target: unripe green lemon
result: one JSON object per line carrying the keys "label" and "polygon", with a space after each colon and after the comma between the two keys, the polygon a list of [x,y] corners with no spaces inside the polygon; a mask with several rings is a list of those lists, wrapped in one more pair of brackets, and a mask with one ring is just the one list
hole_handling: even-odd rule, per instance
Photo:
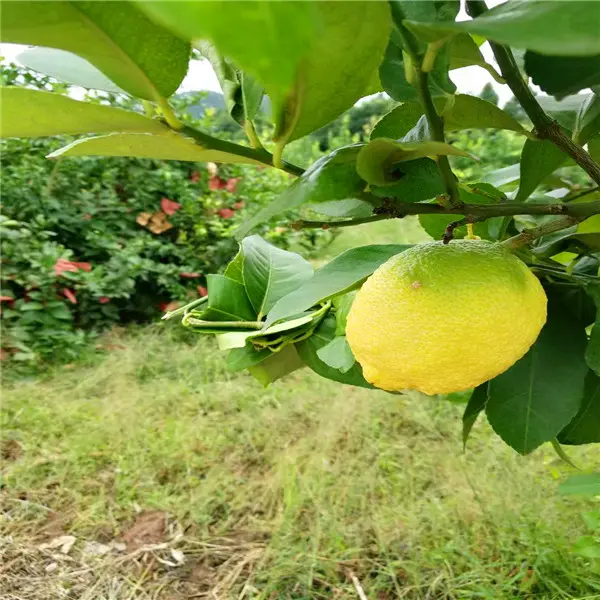
{"label": "unripe green lemon", "polygon": [[546,320],[546,295],[540,283],[523,262],[501,245],[479,240],[456,240],[447,245],[437,242],[419,245],[393,257],[375,271],[358,292],[348,316],[346,332],[348,342],[368,381],[377,387],[388,391],[417,390],[428,394],[449,393],[474,387],[502,373],[526,353],[537,337]]}

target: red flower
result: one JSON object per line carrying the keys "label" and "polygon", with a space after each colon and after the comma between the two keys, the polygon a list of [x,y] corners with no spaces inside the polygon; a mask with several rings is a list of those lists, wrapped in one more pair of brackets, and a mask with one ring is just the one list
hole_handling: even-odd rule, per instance
{"label": "red flower", "polygon": [[14,302],[15,299],[13,297],[7,296],[0,296],[0,303],[3,302],[10,302],[10,303]]}
{"label": "red flower", "polygon": [[208,295],[208,291],[206,287],[201,286],[197,286],[197,288],[196,288],[198,292],[201,297],[204,297]]}
{"label": "red flower", "polygon": [[243,201],[239,201],[233,204],[233,208],[237,210],[243,209],[245,207],[245,203]]}
{"label": "red flower", "polygon": [[229,179],[228,179],[225,185],[225,187],[229,192],[234,193],[236,189],[238,181],[242,178],[231,178]]}
{"label": "red flower", "polygon": [[76,262],[61,258],[59,258],[55,264],[54,269],[55,273],[59,276],[65,272],[76,272],[81,269],[88,272],[91,271],[91,264],[87,262]]}
{"label": "red flower", "polygon": [[222,189],[226,188],[227,184],[227,182],[219,177],[217,176],[211,176],[209,179],[209,183],[208,185],[209,189],[213,191]]}
{"label": "red flower", "polygon": [[62,290],[63,295],[73,304],[77,304],[77,300],[75,294],[72,290],[66,288]]}
{"label": "red flower", "polygon": [[199,277],[202,275],[200,273],[192,272],[180,272],[179,275],[180,277],[185,278],[190,278],[188,279]]}
{"label": "red flower", "polygon": [[233,217],[235,213],[236,212],[229,208],[222,208],[217,211],[218,214],[224,219],[228,219]]}
{"label": "red flower", "polygon": [[200,175],[197,171],[193,171],[190,177],[190,181],[193,183],[197,183],[200,179]]}
{"label": "red flower", "polygon": [[163,212],[168,215],[171,216],[181,208],[182,205],[167,198],[162,198],[160,205]]}
{"label": "red flower", "polygon": [[99,298],[99,302],[100,304],[104,304],[109,303],[111,299],[109,297],[103,296]]}

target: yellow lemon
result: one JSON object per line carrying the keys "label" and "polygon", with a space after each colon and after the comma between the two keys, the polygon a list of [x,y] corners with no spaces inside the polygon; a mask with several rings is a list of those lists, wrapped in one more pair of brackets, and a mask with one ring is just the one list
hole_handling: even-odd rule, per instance
{"label": "yellow lemon", "polygon": [[389,391],[416,390],[429,394],[448,393],[474,387],[502,373],[526,353],[537,337],[546,320],[546,295],[539,281],[519,259],[501,245],[479,240],[456,240],[447,245],[437,242],[419,245],[393,257],[375,271],[359,291],[348,316],[346,333],[348,342],[368,381],[377,387]]}

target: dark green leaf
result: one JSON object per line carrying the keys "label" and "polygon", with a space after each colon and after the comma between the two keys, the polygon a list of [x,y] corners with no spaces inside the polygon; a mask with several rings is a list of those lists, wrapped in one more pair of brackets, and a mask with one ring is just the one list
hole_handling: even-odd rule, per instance
{"label": "dark green leaf", "polygon": [[2,42],[8,42],[62,49],[77,54],[94,65],[120,88],[137,97],[153,100],[173,94],[179,86],[187,71],[190,52],[189,45],[149,20],[131,2],[95,2],[89,1],[67,2],[28,1],[2,3],[0,15]]}
{"label": "dark green leaf", "polygon": [[568,425],[559,434],[558,439],[561,444],[577,445],[581,444],[600,443],[600,378],[591,370],[589,370],[585,382],[584,396],[579,411]]}
{"label": "dark green leaf", "polygon": [[244,120],[252,120],[256,115],[261,105],[264,94],[264,86],[256,79],[247,73],[240,72],[241,88],[243,102]]}
{"label": "dark green leaf", "polygon": [[564,163],[569,157],[550,141],[544,140],[537,140],[527,139],[523,147],[520,162],[520,172],[521,176],[519,190],[514,200],[523,201],[527,199],[544,179],[550,175]]}
{"label": "dark green leaf", "polygon": [[5,137],[38,137],[68,134],[117,132],[139,132],[166,135],[170,131],[163,125],[138,113],[93,103],[82,102],[54,93],[17,87],[2,87],[0,91],[1,96],[0,111],[0,136]]}
{"label": "dark green leaf", "polygon": [[341,336],[345,335],[347,320],[348,315],[354,301],[356,295],[356,291],[352,291],[340,296],[336,296],[333,300],[333,305],[335,310],[336,324],[336,336]]}
{"label": "dark green leaf", "polygon": [[15,60],[18,64],[33,70],[50,76],[60,81],[90,89],[104,90],[113,93],[126,93],[114,83],[92,64],[83,58],[73,53],[58,49],[43,47],[31,47],[18,54]]}
{"label": "dark green leaf", "polygon": [[403,138],[416,124],[423,113],[423,109],[419,102],[404,102],[382,117],[380,121],[375,126],[371,134],[370,139],[382,138],[399,139]]}
{"label": "dark green leaf", "polygon": [[505,372],[489,382],[489,399],[486,405],[486,415],[495,432],[509,445],[521,454],[527,454],[543,443],[554,439],[571,420],[580,408],[587,368],[584,358],[586,339],[583,327],[579,321],[559,310],[554,310],[551,302],[548,320],[537,340],[527,354]]}
{"label": "dark green leaf", "polygon": [[306,205],[307,209],[315,213],[335,218],[364,218],[373,215],[373,205],[364,201],[356,199],[349,199],[347,200],[342,200]]}
{"label": "dark green leaf", "polygon": [[600,54],[593,56],[545,56],[529,50],[525,55],[525,66],[526,72],[532,79],[533,83],[537,85],[545,92],[559,99],[595,85],[600,84]]}
{"label": "dark green leaf", "polygon": [[273,354],[269,349],[257,350],[250,344],[248,344],[240,348],[234,348],[229,351],[226,360],[226,366],[229,371],[234,372],[238,372],[257,365],[269,357]]}
{"label": "dark green leaf", "polygon": [[588,146],[588,152],[596,162],[600,162],[600,137],[598,137],[589,141]]}
{"label": "dark green leaf", "polygon": [[259,363],[248,368],[251,375],[266,387],[271,383],[287,375],[292,372],[305,366],[304,362],[296,349],[295,345],[287,345],[281,351],[274,353]]}
{"label": "dark green leaf", "polygon": [[437,165],[434,160],[427,158],[398,163],[393,169],[394,176],[399,179],[395,183],[382,187],[373,186],[371,190],[373,194],[386,198],[395,198],[403,202],[417,202],[434,198],[445,190]]}
{"label": "dark green leaf", "polygon": [[453,23],[406,21],[405,25],[424,41],[443,39],[462,32],[480,35],[492,40],[519,48],[526,48],[543,54],[577,56],[594,55],[600,53],[600,4],[576,0],[562,0],[551,2],[543,0],[511,0],[492,9],[483,15],[473,20]]}
{"label": "dark green leaf", "polygon": [[596,315],[594,327],[592,329],[585,356],[588,366],[598,375],[600,375],[600,290],[600,285],[589,285],[586,290],[589,297],[591,297],[594,302],[596,309]]}
{"label": "dark green leaf", "polygon": [[576,226],[574,226],[540,238],[533,250],[534,255],[545,258],[551,257],[562,252],[573,252],[577,254],[581,253],[594,252],[600,251],[600,233],[576,233]]}
{"label": "dark green leaf", "polygon": [[261,223],[280,213],[293,210],[306,203],[317,203],[356,198],[361,198],[365,184],[356,171],[355,165],[357,156],[362,144],[356,144],[352,146],[342,147],[319,159],[315,162],[298,178],[273,202],[261,210],[237,229],[235,235],[239,239]]}
{"label": "dark green leaf", "polygon": [[580,109],[577,114],[573,138],[577,141],[582,144],[591,139],[600,132],[600,96],[595,93],[587,96],[582,104]]}
{"label": "dark green leaf", "polygon": [[465,448],[471,431],[480,413],[483,411],[488,400],[488,382],[485,382],[473,390],[473,392],[466,407],[462,417],[463,427],[462,433],[463,445]]}
{"label": "dark green leaf", "polygon": [[[165,128],[160,135],[141,133],[110,134],[102,136],[80,139],[49,154],[48,158],[87,156],[121,156],[197,162],[214,162],[231,163],[262,164],[253,159],[240,155],[210,147],[210,145],[200,145],[179,134]],[[208,141],[214,141],[218,148],[220,141],[207,136]]]}
{"label": "dark green leaf", "polygon": [[257,235],[253,235],[244,239],[241,245],[243,256],[243,275],[246,292],[257,315],[259,320],[268,313],[278,300],[295,290],[312,277],[314,268],[303,258],[297,254],[280,249],[267,242]]}
{"label": "dark green leaf", "polygon": [[345,336],[336,336],[327,344],[317,350],[317,354],[318,358],[330,367],[338,370],[342,373],[346,373],[355,365],[355,359]]}
{"label": "dark green leaf", "polygon": [[410,247],[406,245],[373,245],[349,249],[315,272],[313,278],[307,281],[302,287],[283,298],[275,305],[268,315],[267,324],[274,323],[280,320],[300,313],[332,297],[343,294],[357,287],[381,265],[392,257]]}
{"label": "dark green leaf", "polygon": [[221,275],[216,275],[212,274],[207,276],[208,296],[208,307],[202,314],[201,319],[211,321],[256,321],[256,313],[253,309],[245,290],[244,286],[238,282]]}
{"label": "dark green leaf", "polygon": [[570,476],[567,480],[560,484],[558,488],[558,492],[564,495],[576,495],[593,496],[600,495],[600,473],[587,473],[583,474],[578,474]]}
{"label": "dark green leaf", "polygon": [[454,155],[472,158],[469,154],[443,142],[432,141],[422,142],[399,142],[386,138],[378,138],[371,141],[359,151],[356,162],[356,169],[359,175],[370,184],[380,186],[393,184],[403,177],[395,173],[395,165],[402,162],[413,161],[420,158],[443,155]]}
{"label": "dark green leaf", "polygon": [[335,337],[336,324],[334,315],[328,315],[317,329],[312,336],[296,345],[299,354],[306,365],[312,370],[323,377],[345,384],[373,389],[373,386],[364,379],[360,365],[356,361],[353,365],[347,372],[343,373],[336,368],[332,368],[320,359],[318,355],[319,350],[330,343]]}

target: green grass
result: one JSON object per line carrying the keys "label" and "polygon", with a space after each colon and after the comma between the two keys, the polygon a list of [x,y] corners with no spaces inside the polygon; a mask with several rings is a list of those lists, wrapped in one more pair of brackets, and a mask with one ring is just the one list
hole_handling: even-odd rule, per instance
{"label": "green grass", "polygon": [[[298,599],[358,597],[353,576],[369,599],[600,599],[600,568],[569,552],[570,545],[585,531],[580,515],[593,501],[558,497],[556,483],[568,471],[547,448],[521,458],[494,437],[484,419],[476,425],[468,451],[463,454],[460,439],[460,407],[438,399],[392,395],[340,386],[303,370],[265,389],[245,375],[228,375],[213,344],[202,337],[184,342],[159,327],[121,334],[105,344],[122,344],[92,365],[69,365],[42,379],[13,384],[3,392],[3,434],[6,448],[20,448],[4,464],[0,597],[38,600],[63,597],[90,600],[216,598]],[[86,543],[116,541],[129,529],[138,512],[157,509],[168,514],[168,527],[156,545],[132,552],[115,550],[95,558],[86,553]],[[39,550],[39,543],[63,534],[75,535],[77,542],[66,558],[54,549]],[[584,466],[592,465],[592,451],[571,449],[572,459]],[[186,563],[176,567],[170,548],[183,551]]]}

